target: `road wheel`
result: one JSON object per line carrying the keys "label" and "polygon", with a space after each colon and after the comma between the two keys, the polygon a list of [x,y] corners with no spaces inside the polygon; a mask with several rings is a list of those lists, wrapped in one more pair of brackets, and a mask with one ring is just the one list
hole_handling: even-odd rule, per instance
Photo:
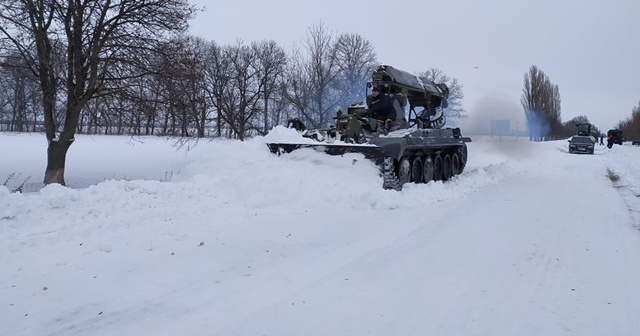
{"label": "road wheel", "polygon": [[410,181],[411,173],[411,165],[409,159],[405,157],[403,157],[398,164],[398,170],[397,174],[400,184],[401,185],[405,185],[404,184],[409,182]]}
{"label": "road wheel", "polygon": [[464,170],[465,169],[468,157],[468,155],[467,146],[465,142],[463,145],[459,147],[456,151],[456,154],[458,154],[460,164],[459,165],[458,174],[461,174]]}
{"label": "road wheel", "polygon": [[428,183],[434,179],[434,163],[430,155],[426,155],[424,158],[423,166],[423,179],[424,183]]}
{"label": "road wheel", "polygon": [[451,157],[451,176],[454,176],[460,174],[460,161],[459,157],[457,153],[454,153]]}
{"label": "road wheel", "polygon": [[442,180],[443,176],[443,162],[442,157],[438,154],[437,154],[433,156],[434,172],[433,181],[438,181]]}
{"label": "road wheel", "polygon": [[411,182],[418,183],[422,183],[423,181],[423,163],[421,158],[416,156],[413,160],[411,167]]}
{"label": "road wheel", "polygon": [[452,164],[451,157],[448,153],[444,156],[443,163],[443,174],[442,179],[446,181],[450,179],[451,178],[452,168]]}

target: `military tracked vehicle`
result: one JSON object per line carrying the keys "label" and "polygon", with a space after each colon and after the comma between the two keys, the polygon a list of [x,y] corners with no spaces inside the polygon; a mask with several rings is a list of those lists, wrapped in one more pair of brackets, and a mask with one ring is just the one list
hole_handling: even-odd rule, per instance
{"label": "military tracked vehicle", "polygon": [[576,136],[580,136],[589,137],[594,144],[598,144],[598,135],[593,130],[593,125],[589,123],[577,123],[576,126],[577,129]]}
{"label": "military tracked vehicle", "polygon": [[580,136],[592,136],[592,125],[589,123],[580,123],[576,124],[577,131],[577,135]]}
{"label": "military tracked vehicle", "polygon": [[[466,143],[472,140],[468,137],[463,137],[459,128],[444,128],[446,121],[444,110],[448,105],[449,89],[445,83],[436,83],[422,80],[416,76],[388,65],[381,65],[372,72],[372,80],[366,84],[367,104],[355,104],[349,107],[346,113],[338,111],[331,126],[323,129],[307,129],[303,122],[297,119],[288,120],[287,126],[298,130],[303,137],[315,140],[314,143],[268,143],[271,152],[278,154],[288,153],[301,148],[311,148],[332,155],[343,155],[347,153],[360,153],[380,167],[384,189],[400,190],[405,183],[427,183],[431,181],[445,181],[456,175],[461,174],[466,166],[468,155]],[[396,120],[384,122],[375,118],[370,109],[371,97],[370,93],[374,87],[390,97],[395,111]]]}

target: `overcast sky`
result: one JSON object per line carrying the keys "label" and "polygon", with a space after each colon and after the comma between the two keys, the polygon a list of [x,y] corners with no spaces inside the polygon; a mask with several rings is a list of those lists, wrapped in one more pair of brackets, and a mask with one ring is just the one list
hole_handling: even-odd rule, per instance
{"label": "overcast sky", "polygon": [[232,44],[238,39],[245,41],[274,40],[289,51],[293,44],[302,45],[309,27],[321,21],[334,33],[357,33],[373,42],[379,61],[413,73],[435,67],[460,80],[464,87],[464,105],[472,118],[510,118],[516,122],[524,120],[520,99],[524,75],[531,65],[536,65],[548,75],[553,83],[558,84],[562,100],[562,118],[564,122],[578,115],[586,115],[599,129],[607,130],[631,115],[631,110],[640,100],[640,0],[592,0],[576,1],[540,0],[449,0],[443,1],[407,0],[384,1],[374,0],[331,0],[313,1],[291,0],[252,0],[228,1],[190,0],[207,8],[192,23],[191,33],[222,44]]}

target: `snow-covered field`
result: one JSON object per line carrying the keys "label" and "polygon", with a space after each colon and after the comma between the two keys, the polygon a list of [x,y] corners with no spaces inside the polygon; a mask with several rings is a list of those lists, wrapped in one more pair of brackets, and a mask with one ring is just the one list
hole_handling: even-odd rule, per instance
{"label": "snow-covered field", "polygon": [[[409,184],[400,192],[382,190],[376,166],[359,156],[331,157],[305,149],[277,158],[268,151],[263,137],[244,142],[203,140],[186,151],[174,148],[175,141],[156,137],[78,136],[68,155],[66,176],[68,187],[40,185],[46,163],[46,142],[42,134],[0,134],[0,185],[12,172],[17,174],[0,192],[0,335],[456,335],[640,335],[640,146],[597,147],[594,155],[569,155],[566,141],[533,143],[520,139],[473,138],[469,146],[469,162],[464,174],[447,183]],[[9,192],[29,177],[22,194]]]}

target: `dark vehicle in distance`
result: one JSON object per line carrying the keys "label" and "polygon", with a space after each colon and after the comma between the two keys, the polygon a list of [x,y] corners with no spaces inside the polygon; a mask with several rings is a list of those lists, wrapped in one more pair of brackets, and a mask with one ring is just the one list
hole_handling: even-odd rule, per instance
{"label": "dark vehicle in distance", "polygon": [[624,140],[625,140],[622,131],[617,129],[612,129],[607,132],[607,146],[608,148],[612,148],[613,144],[623,145],[622,144]]}
{"label": "dark vehicle in distance", "polygon": [[569,144],[569,153],[579,153],[594,154],[594,146],[595,144],[593,138],[589,136],[574,136],[568,140]]}

